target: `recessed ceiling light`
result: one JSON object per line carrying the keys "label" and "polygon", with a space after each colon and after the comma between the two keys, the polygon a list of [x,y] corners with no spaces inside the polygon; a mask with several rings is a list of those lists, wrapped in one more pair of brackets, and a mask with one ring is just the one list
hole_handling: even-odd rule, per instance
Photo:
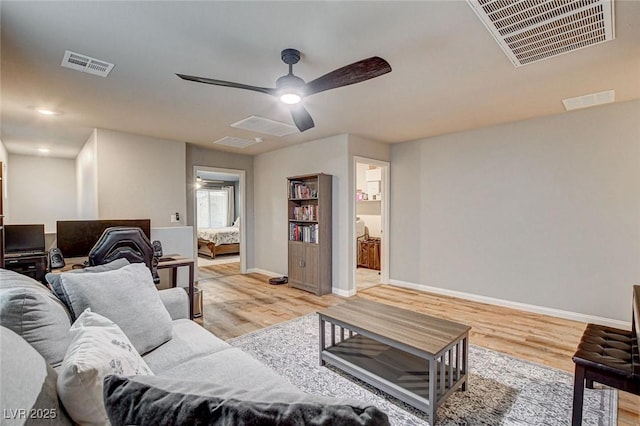
{"label": "recessed ceiling light", "polygon": [[62,113],[59,111],[53,110],[45,108],[37,108],[36,111],[41,114],[43,115],[50,116],[59,115]]}

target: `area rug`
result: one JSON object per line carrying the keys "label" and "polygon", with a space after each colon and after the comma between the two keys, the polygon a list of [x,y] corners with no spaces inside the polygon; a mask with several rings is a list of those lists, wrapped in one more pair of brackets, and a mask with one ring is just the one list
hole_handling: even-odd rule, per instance
{"label": "area rug", "polygon": [[[550,426],[571,424],[573,376],[563,371],[525,361],[497,352],[470,344],[469,355],[470,367],[467,392],[454,392],[438,410],[436,425],[541,425]],[[231,345],[241,348],[272,368],[302,390],[314,394],[353,399],[372,404],[386,412],[392,425],[404,426],[417,425],[429,425],[426,414],[331,366],[320,367],[318,361],[318,318],[316,314],[311,314],[229,340]],[[617,424],[617,391],[610,389],[585,389],[583,425],[604,426]]]}

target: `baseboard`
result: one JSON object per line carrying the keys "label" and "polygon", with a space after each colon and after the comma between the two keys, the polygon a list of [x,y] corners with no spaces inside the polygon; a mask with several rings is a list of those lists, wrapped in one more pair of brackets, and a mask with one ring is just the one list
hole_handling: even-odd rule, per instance
{"label": "baseboard", "polygon": [[261,269],[257,268],[249,268],[248,270],[247,268],[247,273],[257,273],[272,277],[276,277],[283,276],[279,273],[278,273]]}
{"label": "baseboard", "polygon": [[356,290],[355,289],[349,290],[345,290],[335,287],[332,288],[332,293],[343,297],[351,297],[355,295],[356,294]]}
{"label": "baseboard", "polygon": [[571,320],[602,325],[624,329],[630,329],[630,324],[624,321],[595,316],[552,308],[495,298],[452,290],[445,289],[414,283],[391,279],[389,284],[394,286],[444,295],[494,305],[561,318]]}

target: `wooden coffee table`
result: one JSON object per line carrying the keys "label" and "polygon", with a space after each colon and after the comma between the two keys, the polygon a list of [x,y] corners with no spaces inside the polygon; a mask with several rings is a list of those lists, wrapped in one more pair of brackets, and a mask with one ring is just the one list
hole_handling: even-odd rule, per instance
{"label": "wooden coffee table", "polygon": [[[437,407],[456,389],[466,390],[468,359],[468,344],[469,326],[362,299],[353,299],[345,303],[328,308],[319,312],[319,349],[320,365],[330,364],[427,413],[431,426],[435,423]],[[327,325],[330,326],[329,343],[325,335]]]}

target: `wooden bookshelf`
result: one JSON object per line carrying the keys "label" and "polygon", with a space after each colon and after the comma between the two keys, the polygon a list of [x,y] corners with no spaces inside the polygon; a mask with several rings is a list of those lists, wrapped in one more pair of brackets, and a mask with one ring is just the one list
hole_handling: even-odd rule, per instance
{"label": "wooden bookshelf", "polygon": [[332,286],[332,256],[331,252],[332,214],[332,176],[325,174],[314,174],[287,178],[288,204],[288,270],[289,286],[312,292],[318,295],[331,294]]}

